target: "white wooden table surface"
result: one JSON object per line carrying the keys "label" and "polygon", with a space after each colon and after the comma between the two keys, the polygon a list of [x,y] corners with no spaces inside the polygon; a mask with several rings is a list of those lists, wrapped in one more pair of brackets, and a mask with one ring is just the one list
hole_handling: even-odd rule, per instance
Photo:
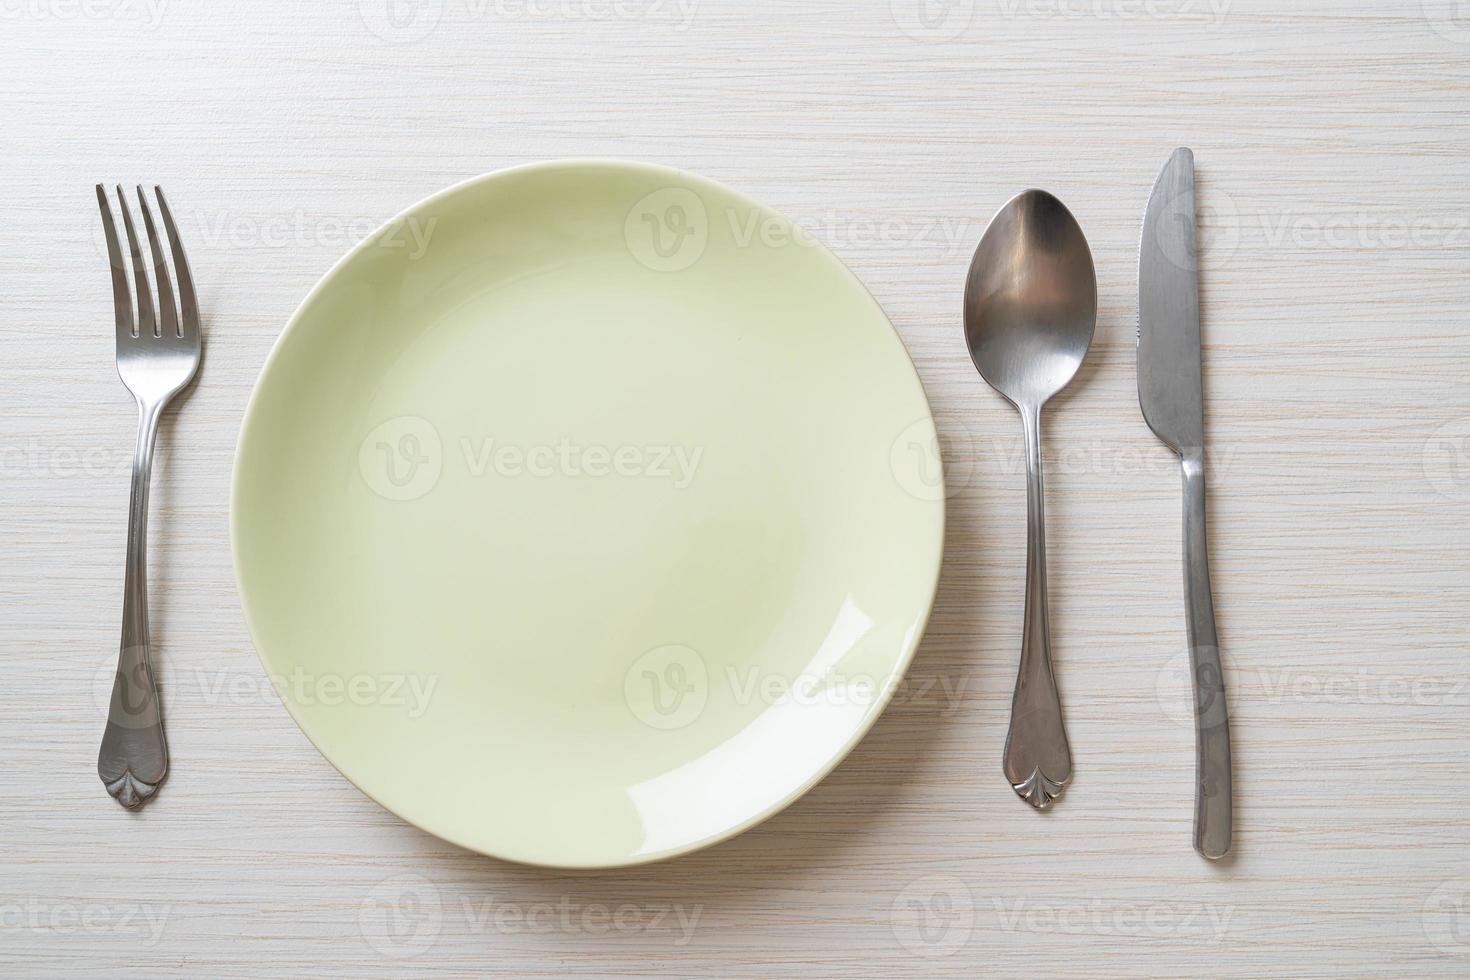
{"label": "white wooden table surface", "polygon": [[[1470,972],[1470,680],[1470,529],[1470,10],[1453,0],[1278,3],[1272,0],[321,0],[0,0],[0,856],[0,971],[8,975],[568,975],[1330,975]],[[572,155],[663,161],[725,181],[796,217],[851,265],[892,317],[922,373],[946,443],[953,494],[941,594],[908,687],[850,758],[806,798],[747,834],[697,855],[628,872],[563,875],[466,854],[402,823],[344,781],[299,734],[268,685],[241,620],[227,542],[227,482],[241,411],[270,346],[303,294],[351,243],[400,209],[453,181],[509,165]],[[1055,650],[1076,760],[1075,783],[1050,815],[1019,803],[998,773],[1021,619],[1024,499],[1017,418],[968,366],[958,323],[963,273],[985,221],[1012,192],[1045,186],[1071,205],[1094,247],[1102,306],[1095,344],[1079,380],[1048,416],[1048,505]],[[92,185],[96,180],[163,183],[181,220],[205,310],[208,355],[196,388],[164,425],[152,515],[153,636],[165,693],[173,772],[153,805],[129,815],[105,796],[93,770],[119,622],[132,404],[114,374],[110,299]],[[1195,148],[1202,206],[1215,588],[1235,721],[1238,855],[1212,867],[1189,849],[1193,750],[1183,663],[1178,481],[1172,458],[1140,420],[1133,368],[1136,246],[1146,193],[1169,150]]]}

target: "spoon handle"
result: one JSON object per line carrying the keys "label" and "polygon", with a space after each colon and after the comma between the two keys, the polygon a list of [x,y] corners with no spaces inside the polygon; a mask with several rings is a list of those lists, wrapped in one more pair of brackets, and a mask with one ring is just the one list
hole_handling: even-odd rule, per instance
{"label": "spoon handle", "polygon": [[1071,776],[1071,755],[1063,723],[1061,707],[1050,657],[1044,519],[1044,499],[1040,445],[1040,407],[1021,407],[1026,448],[1028,533],[1027,538],[1027,574],[1022,649],[1004,758],[1004,772],[1017,794],[1037,809],[1046,809],[1061,792]]}
{"label": "spoon handle", "polygon": [[1224,681],[1213,607],[1207,548],[1204,462],[1202,453],[1185,453],[1183,460],[1184,492],[1184,557],[1186,608],[1193,683],[1197,742],[1194,846],[1205,858],[1218,859],[1230,852],[1232,835],[1232,782],[1230,737]]}

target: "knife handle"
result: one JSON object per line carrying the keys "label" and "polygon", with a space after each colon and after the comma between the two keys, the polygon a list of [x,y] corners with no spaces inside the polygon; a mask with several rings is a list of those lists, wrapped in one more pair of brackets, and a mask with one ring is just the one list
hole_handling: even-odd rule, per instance
{"label": "knife handle", "polygon": [[1231,754],[1227,703],[1213,607],[1207,547],[1205,469],[1202,451],[1183,455],[1184,511],[1184,565],[1187,626],[1190,650],[1197,739],[1194,847],[1202,856],[1213,860],[1225,856],[1231,848],[1233,816]]}

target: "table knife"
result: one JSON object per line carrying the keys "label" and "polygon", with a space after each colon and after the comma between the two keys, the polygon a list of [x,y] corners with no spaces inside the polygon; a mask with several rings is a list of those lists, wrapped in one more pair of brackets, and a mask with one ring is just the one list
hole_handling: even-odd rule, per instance
{"label": "table knife", "polygon": [[1206,486],[1197,244],[1193,154],[1189,148],[1176,149],[1157,178],[1146,211],[1141,239],[1139,274],[1138,387],[1141,410],[1151,430],[1180,456],[1183,476],[1183,556],[1186,617],[1196,723],[1195,849],[1206,858],[1219,859],[1230,851],[1232,834],[1232,776],[1228,716],[1209,576],[1206,524]]}

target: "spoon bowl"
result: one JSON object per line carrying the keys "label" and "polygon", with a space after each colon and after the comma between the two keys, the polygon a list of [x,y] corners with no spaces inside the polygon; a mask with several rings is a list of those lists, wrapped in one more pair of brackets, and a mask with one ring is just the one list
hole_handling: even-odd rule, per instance
{"label": "spoon bowl", "polygon": [[1096,277],[1091,253],[1080,226],[1062,202],[1045,191],[1031,189],[1010,200],[991,221],[977,249],[969,271],[964,302],[965,335],[972,359],[983,379],[1014,404],[1039,407],[1069,383],[1078,370],[1091,343],[1096,321]]}

